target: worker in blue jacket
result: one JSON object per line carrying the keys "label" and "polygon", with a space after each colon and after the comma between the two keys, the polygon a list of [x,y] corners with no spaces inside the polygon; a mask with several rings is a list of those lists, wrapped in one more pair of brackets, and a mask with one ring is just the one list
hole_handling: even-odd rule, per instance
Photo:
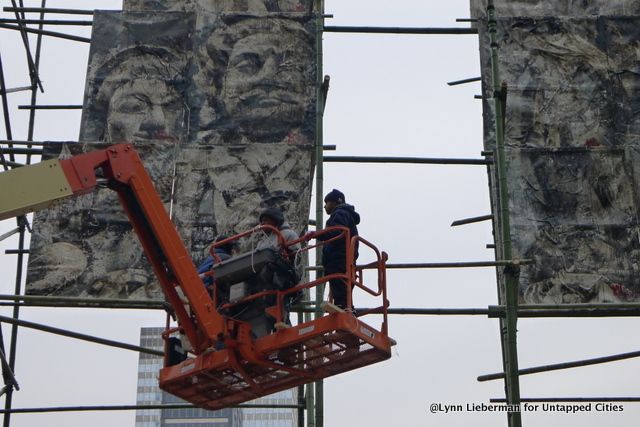
{"label": "worker in blue jacket", "polygon": [[[348,228],[350,232],[350,237],[358,235],[358,231],[357,226],[360,222],[360,216],[355,210],[354,206],[346,203],[344,194],[336,189],[334,189],[324,197],[326,214],[330,215],[326,222],[326,228],[333,226],[343,226]],[[346,257],[345,240],[342,238],[325,244],[322,253],[322,263],[325,275],[346,272]],[[347,309],[347,292],[345,282],[341,279],[333,279],[329,281],[331,293],[335,305],[343,309]],[[328,240],[338,234],[336,233],[327,233],[318,237],[319,240]],[[354,255],[354,263],[358,256],[357,245]]]}
{"label": "worker in blue jacket", "polygon": [[[213,277],[205,274],[209,272],[216,263],[225,261],[231,258],[236,249],[237,243],[235,242],[230,242],[215,248],[214,252],[218,259],[214,259],[213,255],[208,255],[206,259],[198,266],[197,271],[204,284],[207,289],[212,290],[214,283]],[[218,289],[219,304],[228,302],[228,296],[229,290],[225,288],[226,289]],[[214,243],[220,242],[223,240],[227,239],[227,236],[218,236]]]}

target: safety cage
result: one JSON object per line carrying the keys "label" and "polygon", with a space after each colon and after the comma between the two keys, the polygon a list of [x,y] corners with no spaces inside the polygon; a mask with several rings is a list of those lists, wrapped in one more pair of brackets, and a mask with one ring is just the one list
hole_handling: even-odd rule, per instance
{"label": "safety cage", "polygon": [[[169,355],[174,350],[168,349],[164,367],[160,372],[160,388],[198,406],[210,409],[219,409],[388,359],[391,354],[387,325],[386,255],[360,236],[350,238],[348,228],[334,226],[286,243],[278,230],[268,225],[264,225],[216,243],[211,249],[212,255],[215,248],[261,232],[275,233],[282,251],[254,250],[214,265],[210,273],[216,284],[210,293],[218,312],[225,316],[230,333],[228,338],[220,337],[216,344],[199,355],[191,355],[173,366]],[[314,247],[343,239],[345,246],[347,272],[335,273],[284,289],[275,288],[260,290],[236,301],[228,301],[228,296],[221,296],[220,284],[225,286],[249,282],[278,257],[286,258],[299,257]],[[319,317],[294,325],[287,325],[287,300],[293,296],[325,284],[332,279],[342,279],[347,287],[348,309],[343,310],[326,302],[322,304],[323,310],[315,310]],[[352,287],[382,300],[379,307],[357,312],[353,310],[351,292]],[[366,264],[356,265],[353,258],[357,248],[362,252],[373,254],[374,261]],[[379,330],[361,321],[362,317],[374,313],[383,317]],[[236,308],[259,305],[266,300],[272,303],[259,312],[248,315]],[[251,330],[262,322],[274,325],[273,332],[258,336]],[[365,270],[376,270],[376,282],[373,289],[364,283]],[[304,247],[293,254],[285,249],[302,242]],[[180,331],[180,327],[165,330],[165,340]]]}

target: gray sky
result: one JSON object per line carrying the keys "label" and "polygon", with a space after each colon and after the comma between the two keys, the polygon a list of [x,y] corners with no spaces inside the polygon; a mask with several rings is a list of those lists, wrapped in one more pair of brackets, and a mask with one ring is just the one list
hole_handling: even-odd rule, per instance
{"label": "gray sky", "polygon": [[[479,158],[482,150],[482,104],[472,96],[480,93],[480,82],[450,88],[446,82],[480,75],[477,36],[346,35],[326,33],[324,39],[324,72],[332,77],[325,118],[325,144],[337,144],[336,155],[451,157]],[[454,404],[481,403],[503,395],[502,382],[477,383],[476,376],[501,370],[498,321],[481,317],[394,316],[390,320],[390,333],[398,342],[391,360],[325,380],[325,426],[415,426],[506,425],[506,415],[477,412],[430,414],[430,403]],[[325,189],[340,188],[362,216],[361,234],[390,254],[390,263],[492,260],[494,254],[484,246],[492,241],[489,222],[451,228],[451,221],[490,213],[486,170],[480,166],[327,164],[325,168]],[[21,328],[16,373],[22,389],[14,394],[14,407],[135,404],[137,354]],[[638,329],[638,319],[520,319],[519,324],[519,366],[527,367],[639,350],[628,338]],[[482,308],[497,303],[495,275],[491,269],[388,271],[388,289],[392,307],[459,307]],[[334,15],[327,25],[464,26],[454,19],[468,17],[468,0],[437,1],[411,0],[326,0],[326,12]],[[639,361],[634,360],[521,378],[522,397],[637,396]],[[21,318],[130,343],[138,343],[139,327],[164,324],[163,313],[138,311],[23,308]],[[46,92],[37,96],[42,104],[81,104],[88,51],[88,44],[44,38],[41,76]],[[564,426],[637,425],[638,405],[626,403],[621,413],[593,412],[577,415],[537,412],[523,414],[524,426]],[[13,426],[133,426],[135,413],[125,412],[13,415]],[[41,111],[38,115],[35,140],[77,140],[80,111]],[[21,42],[11,30],[1,30],[0,47],[8,88],[29,84]],[[28,95],[10,95],[14,139],[26,139],[27,112],[15,106],[28,103]],[[11,294],[14,288],[14,256],[0,254],[0,293]],[[87,8],[87,1],[49,0],[48,7]],[[90,6],[102,9],[120,8],[119,1],[94,0]],[[17,246],[17,238],[0,241],[0,251]],[[0,223],[0,233],[15,227],[13,220]],[[89,35],[89,30],[68,29],[78,34]],[[35,7],[40,1],[25,1]]]}

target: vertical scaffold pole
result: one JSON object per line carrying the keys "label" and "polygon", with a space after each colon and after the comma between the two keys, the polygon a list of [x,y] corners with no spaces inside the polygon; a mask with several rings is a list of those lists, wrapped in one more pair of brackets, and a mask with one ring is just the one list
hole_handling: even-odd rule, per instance
{"label": "vertical scaffold pole", "polygon": [[[508,187],[506,171],[505,139],[504,130],[504,110],[506,98],[506,85],[502,84],[499,69],[496,14],[493,0],[489,0],[487,7],[488,28],[490,41],[493,93],[495,117],[496,159],[495,165],[496,169],[499,212],[498,218],[499,234],[498,246],[501,259],[512,260],[508,198]],[[511,265],[503,269],[505,285],[504,300],[506,307],[506,317],[501,323],[501,335],[506,376],[505,383],[507,403],[513,405],[520,405],[517,347],[517,315],[519,271]],[[519,411],[508,412],[509,427],[521,427],[521,415]]]}
{"label": "vertical scaffold pole", "polygon": [[[316,229],[322,229],[324,221],[323,214],[323,198],[324,188],[323,181],[324,177],[323,170],[323,119],[325,100],[325,94],[323,90],[323,40],[324,18],[324,0],[316,0],[316,53],[317,57],[316,82],[316,155],[317,162],[316,181]],[[324,388],[323,380],[315,381],[315,427],[323,427],[324,421]],[[324,297],[324,285],[320,285],[316,287],[316,310],[315,317],[318,318],[322,315],[320,307]],[[322,256],[322,252],[320,247],[316,247],[316,264],[321,266]]]}
{"label": "vertical scaffold pole", "polygon": [[[323,52],[324,4],[324,0],[314,0],[313,5],[315,12],[316,38],[316,126],[315,153],[316,181],[316,213],[315,217],[316,225],[316,230],[321,230],[323,226],[323,129],[324,95],[322,88],[323,80]],[[307,385],[307,427],[323,427],[323,381],[319,380],[312,384]],[[324,285],[318,285],[316,289],[315,301],[316,311],[313,318],[321,317],[320,306],[323,299]],[[315,253],[316,265],[320,266],[322,259],[321,248],[317,247]],[[320,276],[324,272],[316,270],[316,276]]]}
{"label": "vertical scaffold pole", "polygon": [[[15,290],[15,296],[21,295],[22,281],[22,273],[24,258],[24,252],[26,244],[27,219],[23,216],[18,217],[19,236]],[[42,43],[42,35],[38,35],[36,45],[36,58],[31,75],[31,105],[35,104],[39,79],[38,75],[39,71],[40,55]],[[11,331],[8,363],[10,371],[15,372],[15,368],[17,353],[18,325],[12,325]],[[28,134],[28,141],[33,141],[33,132],[35,124],[35,112],[32,110],[29,117]],[[12,406],[13,387],[7,390],[5,401],[5,410],[11,410]],[[3,427],[9,427],[11,422],[11,412],[4,414]],[[16,305],[13,309],[13,318],[18,319],[20,315],[20,306]],[[28,58],[30,58],[29,45],[25,44]],[[46,8],[46,0],[41,0],[41,7]],[[31,156],[27,155],[27,164],[31,163]],[[44,12],[41,12],[40,19],[44,19]],[[42,29],[42,23],[38,26]],[[6,136],[11,139],[10,135]]]}
{"label": "vertical scaffold pole", "polygon": [[[298,396],[297,397],[297,402],[299,406],[297,412],[297,427],[305,427],[305,421],[304,417],[305,411],[305,407],[302,405],[305,405],[305,385],[300,385],[297,389]],[[303,323],[303,314],[300,312],[298,312],[297,317],[298,324]]]}

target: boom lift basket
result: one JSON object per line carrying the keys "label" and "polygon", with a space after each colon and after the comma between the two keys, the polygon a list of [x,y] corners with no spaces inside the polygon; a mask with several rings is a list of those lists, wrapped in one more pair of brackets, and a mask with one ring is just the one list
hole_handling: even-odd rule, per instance
{"label": "boom lift basket", "polygon": [[[220,298],[215,289],[212,296],[204,285],[141,160],[130,144],[119,144],[64,159],[55,159],[0,174],[0,219],[47,208],[54,200],[89,193],[101,182],[116,192],[178,322],[178,328],[165,330],[165,366],[159,373],[160,388],[204,408],[218,409],[381,361],[390,357],[391,341],[387,332],[386,254],[359,236],[351,237],[346,227],[331,227],[287,243],[276,228],[264,225],[216,243],[217,247],[261,230],[276,234],[278,250],[255,252],[218,264],[210,273],[227,286],[238,281],[250,281],[263,266],[276,265],[281,258],[291,257],[291,247],[314,238],[319,243],[300,249],[306,251],[323,244],[345,245],[346,272],[329,275],[291,287],[292,280],[280,288],[252,289],[249,295],[230,302]],[[328,313],[316,312],[321,317],[290,327],[285,324],[284,313],[291,299],[301,291],[323,284],[334,279],[342,280],[347,288],[347,311],[335,308]],[[355,316],[352,311],[351,292],[354,287],[382,300],[381,306]],[[176,356],[174,332],[178,332],[191,344],[186,358]],[[370,264],[355,265],[357,249],[365,246],[376,256]],[[382,316],[381,326],[378,330],[361,321],[360,317],[371,313]],[[364,270],[376,270],[377,283],[373,290],[364,284]],[[251,318],[238,316],[239,308],[251,306]]]}
{"label": "boom lift basket", "polygon": [[[279,329],[268,335],[258,338],[252,337],[250,327],[240,322],[236,331],[236,338],[225,348],[218,350],[211,349],[173,366],[167,366],[160,370],[160,388],[200,407],[215,410],[352,370],[388,359],[391,355],[391,341],[387,335],[387,312],[385,264],[387,256],[357,235],[348,244],[347,257],[353,258],[354,248],[359,244],[371,248],[377,260],[369,264],[358,266],[351,264],[345,274],[332,274],[284,291],[267,291],[252,295],[238,302],[244,303],[268,294],[276,294],[277,305],[268,309],[276,317],[282,312],[281,307],[286,295],[323,284],[333,278],[343,278],[351,286],[357,287],[372,295],[382,297],[384,303],[373,311],[383,316],[381,331],[371,327],[354,315],[352,311],[334,310],[315,319],[293,326]],[[377,290],[372,290],[363,284],[363,270],[372,269],[377,271]],[[342,227],[333,227],[317,234],[340,233],[321,244],[348,236],[348,230]],[[224,262],[226,271],[235,272],[230,259]],[[239,271],[247,260],[246,255],[238,261]],[[165,337],[175,331],[167,330]],[[235,304],[227,304],[222,307],[231,307]],[[305,251],[316,246],[308,246]]]}
{"label": "boom lift basket", "polygon": [[200,407],[214,410],[243,402],[388,359],[391,355],[389,338],[347,313],[333,313],[315,320],[282,330],[256,340],[252,348],[246,348],[238,354],[230,349],[208,352],[194,358],[189,358],[180,364],[160,369],[160,385],[162,389]]}

